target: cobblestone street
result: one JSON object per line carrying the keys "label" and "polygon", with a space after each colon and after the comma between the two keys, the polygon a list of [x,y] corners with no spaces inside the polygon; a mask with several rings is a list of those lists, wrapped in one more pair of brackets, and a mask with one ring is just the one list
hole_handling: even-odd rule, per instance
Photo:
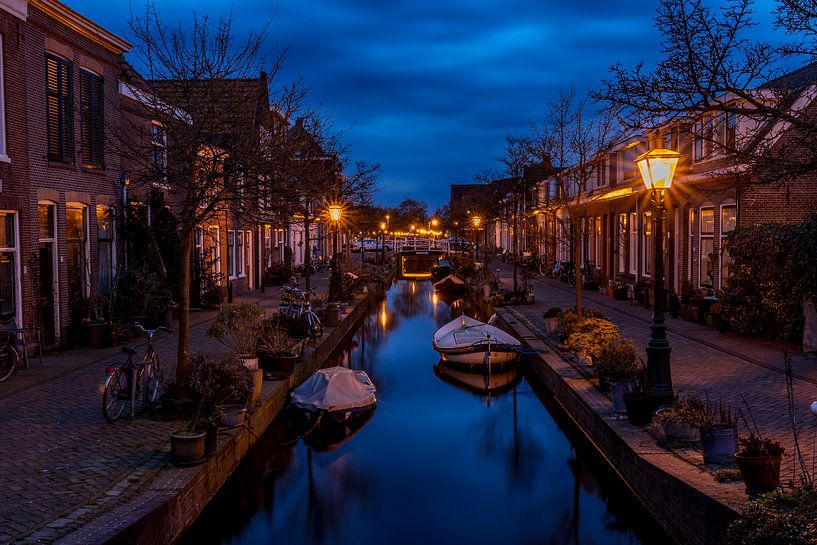
{"label": "cobblestone street", "polygon": [[[13,542],[49,543],[89,516],[96,517],[115,506],[118,500],[139,487],[151,477],[151,470],[167,463],[168,432],[179,427],[179,422],[160,422],[141,417],[131,420],[125,417],[114,423],[108,423],[102,415],[101,396],[106,366],[125,360],[118,347],[101,349],[80,349],[44,356],[42,366],[35,357],[31,359],[31,369],[21,369],[0,387],[0,438],[0,540],[2,544]],[[207,337],[205,332],[216,311],[202,311],[191,314],[191,353],[218,353],[225,350],[221,344]],[[160,333],[154,343],[162,364],[163,373],[173,375],[178,336]],[[236,298],[236,302],[257,300],[268,313],[277,306],[280,290],[271,286],[265,293]],[[326,274],[312,282],[323,292],[326,288]],[[144,353],[140,347],[138,358]]]}
{"label": "cobblestone street", "polygon": [[[797,347],[720,333],[716,330],[682,319],[672,319],[667,312],[668,336],[672,350],[671,363],[673,387],[676,392],[695,394],[716,402],[720,400],[746,412],[740,396],[745,398],[762,433],[781,442],[786,448],[781,477],[786,481],[796,477],[793,439],[787,407],[783,350],[789,349],[793,361],[796,416],[801,432],[801,446],[809,471],[815,466],[814,449],[817,438],[817,417],[809,411],[810,404],[817,399],[817,355],[799,352]],[[622,336],[630,338],[639,346],[639,355],[646,361],[645,347],[650,335],[649,323],[653,312],[632,301],[618,301],[597,292],[583,292],[583,305],[599,310],[619,327]],[[538,277],[528,282],[537,300],[535,304],[509,307],[544,331],[543,312],[550,306],[569,307],[575,305],[575,291],[559,281]],[[510,266],[501,265],[500,272],[502,283],[507,289],[513,285]],[[741,425],[738,432],[746,432],[745,426]]]}

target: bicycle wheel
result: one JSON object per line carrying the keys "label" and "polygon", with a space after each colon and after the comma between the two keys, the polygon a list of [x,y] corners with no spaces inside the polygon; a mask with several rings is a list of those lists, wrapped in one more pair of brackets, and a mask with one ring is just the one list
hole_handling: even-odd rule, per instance
{"label": "bicycle wheel", "polygon": [[113,422],[121,416],[129,404],[130,393],[128,385],[127,369],[123,367],[117,367],[115,371],[109,376],[105,383],[105,387],[103,395],[103,413],[105,417],[109,422]]}
{"label": "bicycle wheel", "polygon": [[158,397],[159,385],[159,359],[158,355],[154,353],[151,357],[152,360],[149,371],[144,383],[145,389],[143,396],[143,410],[151,409]]}
{"label": "bicycle wheel", "polygon": [[0,382],[2,382],[9,378],[14,372],[16,368],[18,359],[17,351],[9,344],[4,344],[0,349]]}
{"label": "bicycle wheel", "polygon": [[322,337],[324,330],[322,325],[318,317],[313,312],[308,316],[307,320],[309,328],[309,334],[313,341],[315,342]]}

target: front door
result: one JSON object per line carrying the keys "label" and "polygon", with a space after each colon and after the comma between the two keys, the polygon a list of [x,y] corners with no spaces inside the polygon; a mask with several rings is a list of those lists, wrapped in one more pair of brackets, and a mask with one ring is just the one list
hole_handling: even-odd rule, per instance
{"label": "front door", "polygon": [[54,242],[41,242],[39,250],[39,262],[40,284],[39,302],[40,326],[43,342],[47,347],[56,344],[56,322],[54,278]]}

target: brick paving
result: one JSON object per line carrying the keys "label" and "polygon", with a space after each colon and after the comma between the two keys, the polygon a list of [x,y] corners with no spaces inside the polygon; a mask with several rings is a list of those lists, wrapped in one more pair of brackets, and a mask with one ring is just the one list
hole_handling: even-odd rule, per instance
{"label": "brick paving", "polygon": [[[796,417],[801,430],[800,440],[807,467],[811,470],[817,462],[814,455],[817,438],[817,417],[809,411],[810,404],[817,399],[817,355],[800,352],[797,347],[720,333],[713,329],[682,319],[671,319],[667,313],[668,335],[672,349],[671,360],[672,378],[675,391],[699,395],[743,409],[741,394],[747,399],[753,416],[763,434],[779,441],[786,447],[787,453],[783,463],[782,478],[787,481],[795,476],[794,442],[787,409],[783,351],[788,348],[793,358]],[[650,335],[649,322],[653,312],[632,301],[618,301],[597,292],[583,292],[583,305],[598,309],[618,326],[623,336],[631,338],[639,347],[640,356],[646,361],[645,347]],[[511,307],[544,332],[543,311],[550,306],[568,307],[575,304],[575,292],[557,280],[537,278],[529,282],[537,304]],[[512,286],[510,267],[500,266],[500,275],[503,286]]]}
{"label": "brick paving", "polygon": [[[34,358],[31,369],[21,369],[0,387],[0,528],[0,543],[50,543],[85,521],[113,508],[150,479],[154,471],[167,463],[169,447],[167,433],[178,427],[178,422],[161,422],[138,417],[133,420],[124,418],[112,424],[104,419],[101,409],[101,395],[106,365],[125,360],[118,347],[105,349],[80,349],[60,354],[44,356],[42,366]],[[205,332],[216,312],[193,313],[191,320],[191,352],[196,353],[217,353],[225,350],[221,344],[206,337]],[[177,335],[161,334],[154,343],[165,373],[174,372]],[[280,292],[277,288],[269,288],[266,293],[237,297],[236,301],[258,301],[268,312],[277,306]],[[326,275],[322,274],[313,283],[321,292],[326,292]]]}

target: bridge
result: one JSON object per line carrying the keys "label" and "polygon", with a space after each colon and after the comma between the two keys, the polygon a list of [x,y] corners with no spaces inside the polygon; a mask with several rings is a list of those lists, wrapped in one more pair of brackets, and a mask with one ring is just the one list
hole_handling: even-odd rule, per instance
{"label": "bridge", "polygon": [[449,253],[450,245],[448,240],[423,237],[395,237],[392,242],[392,249],[396,257],[398,275],[403,278],[430,278],[432,267],[441,259]]}

